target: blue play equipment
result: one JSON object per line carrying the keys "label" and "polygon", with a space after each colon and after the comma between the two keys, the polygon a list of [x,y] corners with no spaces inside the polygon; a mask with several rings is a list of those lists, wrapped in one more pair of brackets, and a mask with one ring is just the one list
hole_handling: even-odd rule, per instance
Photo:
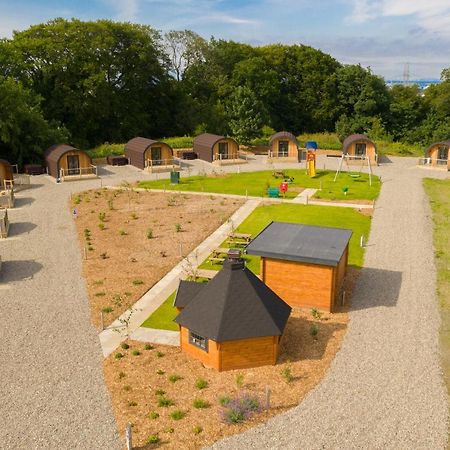
{"label": "blue play equipment", "polygon": [[305,146],[307,150],[317,150],[318,146],[317,142],[315,141],[307,141]]}

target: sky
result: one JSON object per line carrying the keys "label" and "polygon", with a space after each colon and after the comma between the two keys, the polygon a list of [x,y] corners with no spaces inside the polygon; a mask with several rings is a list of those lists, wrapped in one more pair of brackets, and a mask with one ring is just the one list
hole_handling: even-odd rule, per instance
{"label": "sky", "polygon": [[23,30],[34,24],[45,22],[56,17],[73,18],[92,20],[102,18],[146,24],[162,31],[190,29],[207,38],[211,37],[234,40],[255,45],[272,43],[303,44],[312,46],[330,54],[342,63],[357,63],[388,79],[402,79],[407,63],[411,79],[432,79],[440,77],[441,70],[450,66],[450,0],[224,0],[14,0],[0,0],[0,37],[11,37],[13,30]]}

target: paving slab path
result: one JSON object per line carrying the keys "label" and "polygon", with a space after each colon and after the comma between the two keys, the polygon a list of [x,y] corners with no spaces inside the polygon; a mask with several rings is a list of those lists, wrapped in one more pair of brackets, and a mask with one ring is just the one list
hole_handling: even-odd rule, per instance
{"label": "paving slab path", "polygon": [[428,201],[422,187],[422,177],[430,176],[438,178],[449,177],[446,173],[422,171],[413,167],[412,160],[392,158],[393,163],[378,168],[376,172],[382,172],[384,184],[375,211],[363,269],[357,284],[352,302],[349,327],[341,349],[321,383],[309,393],[298,407],[240,435],[233,436],[215,444],[214,449],[396,449],[435,450],[447,448],[448,415],[448,400],[441,371],[438,336],[440,321],[436,291],[432,238],[432,225]]}

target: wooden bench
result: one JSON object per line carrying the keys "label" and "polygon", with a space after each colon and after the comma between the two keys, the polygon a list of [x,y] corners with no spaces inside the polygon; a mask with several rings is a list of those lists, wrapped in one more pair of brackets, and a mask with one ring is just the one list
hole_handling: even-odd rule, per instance
{"label": "wooden bench", "polygon": [[220,264],[224,262],[225,260],[225,258],[219,257],[209,257],[208,260],[211,264],[218,263]]}

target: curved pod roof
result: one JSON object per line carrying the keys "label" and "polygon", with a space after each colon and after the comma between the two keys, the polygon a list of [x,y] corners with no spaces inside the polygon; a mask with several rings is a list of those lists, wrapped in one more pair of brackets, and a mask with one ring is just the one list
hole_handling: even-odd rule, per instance
{"label": "curved pod roof", "polygon": [[69,152],[83,152],[92,162],[92,158],[84,151],[76,148],[67,144],[55,144],[47,149],[44,154],[45,161],[48,168],[49,174],[56,178],[60,177],[59,176],[59,161],[63,155]]}
{"label": "curved pod roof", "polygon": [[276,133],[271,136],[269,141],[269,145],[273,145],[272,144],[274,140],[283,139],[293,141],[299,148],[299,144],[295,135],[289,132],[285,131],[281,131]]}
{"label": "curved pod roof", "polygon": [[372,144],[375,148],[376,151],[376,146],[374,142],[367,137],[366,135],[362,134],[352,134],[354,135],[349,135],[344,141],[342,147],[343,154],[348,152],[348,148],[354,143],[361,142]]}
{"label": "curved pod roof", "polygon": [[445,140],[447,141],[442,141],[436,142],[432,144],[426,149],[425,153],[425,157],[427,157],[428,156],[431,149],[436,146],[445,146],[450,149],[450,140]]}
{"label": "curved pod roof", "polygon": [[142,169],[146,168],[145,167],[145,160],[144,156],[145,152],[151,145],[158,144],[165,145],[170,148],[173,156],[173,150],[171,146],[164,142],[142,137],[135,137],[128,141],[125,147],[125,155],[129,160],[130,164]]}

